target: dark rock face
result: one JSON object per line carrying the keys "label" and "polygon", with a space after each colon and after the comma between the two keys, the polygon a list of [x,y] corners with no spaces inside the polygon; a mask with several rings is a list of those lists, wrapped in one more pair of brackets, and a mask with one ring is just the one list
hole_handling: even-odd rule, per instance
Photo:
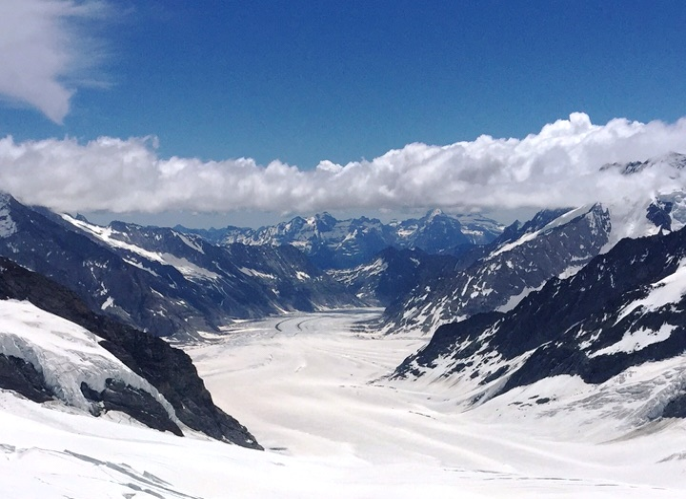
{"label": "dark rock face", "polygon": [[656,226],[668,231],[671,230],[671,218],[670,213],[672,209],[673,205],[671,202],[659,201],[658,202],[650,204],[647,210],[646,218]]}
{"label": "dark rock face", "polygon": [[[596,257],[575,275],[565,280],[552,279],[539,291],[530,294],[514,309],[506,313],[477,314],[462,322],[443,325],[435,333],[430,343],[421,351],[407,358],[395,372],[396,378],[421,376],[440,365],[447,366],[440,376],[464,375],[487,381],[500,380],[496,395],[559,374],[578,375],[587,383],[602,383],[632,367],[681,355],[686,351],[686,297],[677,292],[669,293],[658,299],[650,297],[677,278],[686,255],[686,229],[665,235],[661,234],[647,238],[622,240],[608,253]],[[686,397],[681,393],[666,404],[664,416],[683,417]],[[486,379],[496,372],[495,378]]]}
{"label": "dark rock face", "polygon": [[427,280],[429,276],[440,275],[453,269],[458,261],[456,257],[449,255],[431,255],[421,250],[397,249],[390,247],[379,253],[373,261],[351,269],[337,270],[330,270],[329,274],[367,303],[379,306],[388,306],[407,294],[421,282]]}
{"label": "dark rock face", "polygon": [[195,230],[176,226],[179,231],[200,235],[209,241],[226,245],[237,242],[252,245],[270,245],[274,246],[293,245],[304,251],[317,266],[326,269],[349,269],[368,263],[381,251],[389,247],[397,249],[419,249],[430,254],[449,254],[464,251],[469,247],[489,243],[501,233],[501,227],[492,220],[479,216],[463,217],[464,222],[439,210],[433,210],[420,219],[413,219],[385,224],[378,220],[364,217],[339,221],[326,212],[307,219],[297,217],[287,222],[255,230],[246,228],[228,227],[223,229]]}
{"label": "dark rock face", "polygon": [[119,380],[107,378],[105,389],[99,392],[89,387],[85,382],[81,382],[81,391],[88,400],[98,403],[94,407],[94,415],[98,415],[103,411],[115,410],[126,414],[152,428],[162,431],[169,431],[178,436],[183,436],[182,430],[170,418],[163,406],[151,395],[145,391],[133,387]]}
{"label": "dark rock face", "polygon": [[516,223],[506,229],[498,239],[486,247],[478,248],[459,256],[451,272],[441,269],[435,274],[427,274],[410,293],[391,304],[384,313],[385,330],[391,333],[397,330],[413,328],[428,332],[443,324],[502,307],[509,308],[508,302],[519,295],[540,287],[549,279],[571,268],[581,266],[591,260],[607,242],[610,229],[610,214],[599,205],[583,210],[548,210],[540,212],[530,221],[523,225]]}
{"label": "dark rock face", "polygon": [[20,358],[9,355],[0,354],[0,388],[13,391],[35,402],[41,403],[55,399],[54,392],[46,385],[45,380],[41,372],[37,371],[31,363],[27,362]]}
{"label": "dark rock face", "polygon": [[664,408],[662,416],[669,418],[686,418],[686,391],[677,397],[671,400]]}
{"label": "dark rock face", "polygon": [[495,238],[498,234],[484,230],[475,237],[469,237],[469,231],[464,229],[460,221],[447,215],[439,210],[433,210],[420,219],[411,219],[395,224],[399,247],[419,249],[430,254],[447,253],[449,249],[464,245],[484,244]]}
{"label": "dark rock face", "polygon": [[[182,351],[171,346],[159,338],[144,333],[104,316],[93,313],[82,300],[69,290],[36,273],[27,270],[6,259],[0,259],[0,299],[26,300],[38,307],[81,326],[102,339],[100,344],[120,360],[130,369],[153,385],[171,404],[179,420],[191,428],[204,433],[214,438],[250,448],[262,449],[255,439],[243,425],[214,405],[212,399],[189,356]],[[131,409],[131,416],[145,410],[139,407],[143,396],[139,394],[139,399]],[[122,395],[126,390],[119,389],[119,403],[125,400]],[[111,388],[109,397],[114,397],[115,388]],[[145,420],[150,416],[143,414]]]}
{"label": "dark rock face", "polygon": [[184,235],[170,229],[144,227],[116,222],[105,228],[86,224],[82,219],[69,222],[46,209],[26,207],[6,194],[0,198],[5,225],[13,229],[0,234],[0,254],[69,288],[80,296],[90,308],[157,336],[193,334],[197,330],[215,331],[232,318],[257,318],[287,310],[311,311],[320,307],[360,306],[361,302],[340,285],[316,267],[296,248],[230,246],[224,247],[215,246],[195,236]]}

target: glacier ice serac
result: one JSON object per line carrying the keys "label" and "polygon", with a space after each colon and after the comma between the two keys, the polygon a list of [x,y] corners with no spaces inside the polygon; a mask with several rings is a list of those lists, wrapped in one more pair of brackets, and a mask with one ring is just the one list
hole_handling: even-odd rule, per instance
{"label": "glacier ice serac", "polygon": [[240,423],[216,406],[188,355],[160,339],[95,313],[76,294],[41,275],[27,270],[6,259],[0,259],[0,303],[2,307],[0,326],[0,387],[14,391],[31,400],[100,416],[120,414],[151,428],[180,435],[199,434],[251,448],[261,448],[252,435]]}
{"label": "glacier ice serac", "polygon": [[172,420],[178,423],[174,410],[169,403],[150,383],[133,372],[112,354],[99,345],[97,336],[66,320],[46,312],[27,301],[3,300],[0,303],[0,354],[25,360],[31,364],[42,374],[48,389],[67,405],[92,412],[94,402],[86,399],[81,389],[82,383],[99,392],[105,390],[107,380],[113,378],[133,387],[150,393],[164,408]]}

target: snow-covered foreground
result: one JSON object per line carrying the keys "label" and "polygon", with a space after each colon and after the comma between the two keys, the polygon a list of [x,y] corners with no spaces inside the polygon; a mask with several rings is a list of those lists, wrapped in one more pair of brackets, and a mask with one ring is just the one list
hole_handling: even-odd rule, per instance
{"label": "snow-covered foreground", "polygon": [[[302,315],[242,324],[220,336],[187,348],[218,405],[244,423],[268,450],[252,451],[198,437],[181,438],[140,427],[46,408],[0,392],[0,497],[143,498],[147,497],[192,498],[371,498],[570,497],[673,498],[686,496],[686,426],[680,421],[657,425],[648,430],[622,436],[616,420],[598,421],[597,428],[588,428],[588,412],[561,410],[541,418],[541,408],[509,405],[517,394],[492,401],[475,410],[463,413],[447,386],[380,380],[427,339],[371,336],[355,330],[353,322],[373,316],[372,311]],[[570,389],[579,390],[572,379]]]}

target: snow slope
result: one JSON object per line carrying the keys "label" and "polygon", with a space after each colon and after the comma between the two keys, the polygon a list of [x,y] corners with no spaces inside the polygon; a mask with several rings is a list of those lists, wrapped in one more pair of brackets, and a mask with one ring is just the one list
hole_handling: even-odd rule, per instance
{"label": "snow slope", "polygon": [[[113,248],[121,249],[153,262],[174,267],[186,278],[198,280],[215,280],[221,277],[217,273],[197,265],[185,258],[181,258],[169,253],[151,251],[124,240],[126,234],[120,233],[109,226],[99,226],[70,216],[66,214],[60,214],[63,219]],[[194,251],[204,253],[202,247],[182,234],[173,233]],[[154,271],[146,268],[139,262],[135,262],[143,268],[154,273]]]}
{"label": "snow slope", "polygon": [[[257,322],[241,322],[223,335],[207,335],[204,341],[188,348],[219,405],[230,404],[269,450],[257,452],[194,436],[180,438],[143,428],[42,407],[0,391],[0,497],[83,498],[387,498],[527,498],[531,497],[588,498],[674,498],[686,495],[686,427],[680,420],[633,433],[620,426],[628,419],[612,407],[621,406],[619,399],[595,400],[606,412],[571,411],[565,404],[553,415],[542,405],[507,405],[534,394],[523,389],[464,413],[445,386],[387,382],[379,379],[426,341],[420,337],[384,338],[363,332],[356,321],[376,318],[378,311],[294,315]],[[572,378],[554,381],[558,394],[565,389],[571,402],[602,394]],[[645,381],[678,366],[657,366],[633,377]],[[583,425],[590,415],[597,419],[595,425]]]}
{"label": "snow slope", "polygon": [[[664,155],[648,159],[642,162],[638,161],[629,163],[604,165],[601,169],[616,169],[624,175],[629,176],[640,172],[644,175],[645,185],[640,193],[626,193],[623,200],[606,205],[612,216],[612,231],[605,249],[607,251],[623,238],[631,238],[644,237],[656,234],[660,229],[646,217],[649,206],[654,205],[663,207],[668,204],[667,213],[671,216],[671,230],[678,230],[686,224],[686,194],[683,188],[684,165],[686,165],[686,155],[672,152]],[[671,185],[664,185],[664,179],[669,179]],[[654,186],[661,185],[660,189]]]}
{"label": "snow slope", "polygon": [[147,381],[133,372],[111,353],[99,345],[100,338],[77,325],[40,309],[31,303],[12,300],[0,300],[0,354],[20,358],[32,364],[43,376],[47,385],[61,401],[70,406],[86,411],[91,410],[93,403],[85,398],[80,387],[83,381],[91,388],[99,392],[105,389],[107,378],[119,380],[134,388],[148,392],[163,406],[171,419],[178,423],[174,410],[167,400]]}

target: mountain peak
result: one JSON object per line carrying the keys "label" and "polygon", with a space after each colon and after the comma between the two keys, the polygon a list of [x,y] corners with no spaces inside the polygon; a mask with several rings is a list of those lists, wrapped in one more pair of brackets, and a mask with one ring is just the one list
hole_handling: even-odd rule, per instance
{"label": "mountain peak", "polygon": [[334,224],[338,220],[329,213],[325,211],[326,212],[319,213],[315,215],[315,219],[329,223],[333,222]]}
{"label": "mountain peak", "polygon": [[314,226],[316,230],[323,232],[327,232],[332,230],[339,221],[327,212],[322,213],[318,213],[313,216],[307,218],[305,221],[307,225]]}
{"label": "mountain peak", "polygon": [[11,195],[8,193],[4,191],[0,190],[0,205],[3,205],[7,203],[12,199],[13,199]]}
{"label": "mountain peak", "polygon": [[647,168],[651,168],[659,166],[664,166],[679,169],[686,169],[686,155],[678,152],[671,151],[661,155],[657,156],[641,161],[633,161],[625,163],[609,163],[602,166],[600,170],[619,169],[620,173],[627,175],[640,172]]}
{"label": "mountain peak", "polygon": [[648,162],[653,165],[664,164],[670,166],[674,168],[681,169],[686,168],[686,155],[672,151],[666,153],[666,154],[649,159]]}
{"label": "mountain peak", "polygon": [[429,210],[425,216],[425,218],[430,220],[437,217],[441,216],[445,216],[445,213],[440,208],[436,208],[432,210]]}

